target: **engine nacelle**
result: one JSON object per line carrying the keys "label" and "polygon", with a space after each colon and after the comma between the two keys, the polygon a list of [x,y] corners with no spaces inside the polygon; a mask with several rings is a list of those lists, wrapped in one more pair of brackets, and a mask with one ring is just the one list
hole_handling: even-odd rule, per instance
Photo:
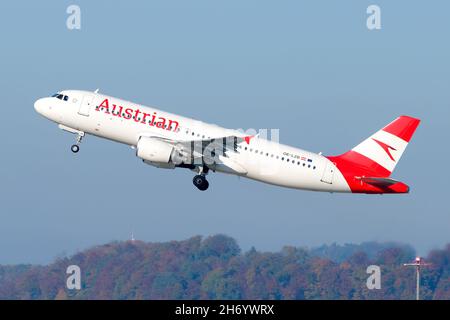
{"label": "engine nacelle", "polygon": [[171,163],[171,156],[174,150],[174,146],[168,143],[156,138],[148,137],[141,137],[137,144],[136,156],[142,159],[146,163],[157,167],[164,168],[175,168],[175,164]]}

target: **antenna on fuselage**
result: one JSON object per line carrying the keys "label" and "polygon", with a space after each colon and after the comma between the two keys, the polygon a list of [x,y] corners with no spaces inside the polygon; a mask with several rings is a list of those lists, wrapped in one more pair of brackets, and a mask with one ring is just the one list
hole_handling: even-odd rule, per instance
{"label": "antenna on fuselage", "polygon": [[98,93],[99,92],[99,88],[97,88],[94,92],[94,93]]}

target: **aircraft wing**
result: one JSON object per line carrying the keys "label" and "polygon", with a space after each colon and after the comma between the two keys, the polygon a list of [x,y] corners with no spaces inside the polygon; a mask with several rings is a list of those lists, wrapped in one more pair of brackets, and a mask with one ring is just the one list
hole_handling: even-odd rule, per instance
{"label": "aircraft wing", "polygon": [[207,164],[207,166],[213,169],[218,166],[225,167],[231,172],[238,174],[246,174],[247,172],[240,164],[235,161],[233,154],[238,153],[237,145],[244,141],[248,143],[253,136],[245,136],[241,137],[235,136],[225,136],[208,139],[192,140],[174,140],[161,137],[152,137],[173,145],[183,163],[196,165],[197,164]]}

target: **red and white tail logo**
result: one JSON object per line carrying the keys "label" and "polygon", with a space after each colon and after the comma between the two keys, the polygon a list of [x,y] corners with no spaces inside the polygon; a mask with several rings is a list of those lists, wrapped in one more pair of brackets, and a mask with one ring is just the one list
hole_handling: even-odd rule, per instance
{"label": "red and white tail logo", "polygon": [[352,149],[352,151],[357,153],[371,160],[385,169],[391,174],[400,159],[421,120],[406,116],[401,116]]}
{"label": "red and white tail logo", "polygon": [[339,156],[329,156],[328,159],[335,164],[346,180],[352,192],[363,193],[409,193],[409,187],[402,182],[389,178],[395,168],[419,124],[421,120],[406,116],[401,116],[359,144],[351,150]]}

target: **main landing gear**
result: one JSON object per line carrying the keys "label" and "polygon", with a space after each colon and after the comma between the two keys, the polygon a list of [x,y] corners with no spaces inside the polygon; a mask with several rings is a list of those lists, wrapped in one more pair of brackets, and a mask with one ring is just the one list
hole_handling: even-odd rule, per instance
{"label": "main landing gear", "polygon": [[207,167],[200,167],[199,170],[199,174],[194,177],[193,179],[193,183],[199,190],[203,191],[207,190],[209,186],[209,182],[206,179],[206,175],[208,172],[209,171]]}
{"label": "main landing gear", "polygon": [[199,190],[203,191],[207,190],[209,186],[209,182],[206,179],[205,175],[203,174],[199,175],[196,175],[193,179],[193,183]]}
{"label": "main landing gear", "polygon": [[81,143],[82,139],[84,136],[85,135],[84,132],[79,132],[77,136],[77,140],[76,144],[75,144],[71,146],[71,150],[74,154],[75,153],[79,152],[80,148],[80,146],[79,146]]}

